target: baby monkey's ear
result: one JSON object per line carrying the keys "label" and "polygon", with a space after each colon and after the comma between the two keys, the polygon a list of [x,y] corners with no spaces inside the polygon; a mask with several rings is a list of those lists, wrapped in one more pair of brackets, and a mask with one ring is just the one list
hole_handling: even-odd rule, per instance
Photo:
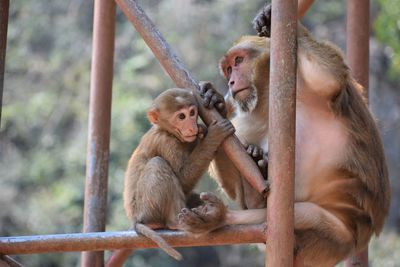
{"label": "baby monkey's ear", "polygon": [[155,125],[156,124],[159,122],[159,112],[157,108],[155,107],[153,107],[149,109],[147,113],[147,117],[150,122]]}

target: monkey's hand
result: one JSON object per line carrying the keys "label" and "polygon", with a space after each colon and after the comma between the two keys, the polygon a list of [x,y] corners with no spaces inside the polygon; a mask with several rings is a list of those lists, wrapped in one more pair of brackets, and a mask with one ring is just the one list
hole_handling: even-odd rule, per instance
{"label": "monkey's hand", "polygon": [[223,119],[219,121],[212,121],[208,127],[208,132],[206,138],[211,141],[211,140],[218,143],[219,144],[225,140],[225,138],[231,135],[235,132],[235,129],[231,122],[227,119]]}
{"label": "monkey's hand", "polygon": [[202,124],[198,124],[198,135],[197,135],[199,139],[203,139],[206,136],[207,132],[207,128],[206,126]]}
{"label": "monkey's hand", "polygon": [[178,215],[179,224],[178,228],[193,234],[199,235],[200,234],[205,234],[223,226],[225,223],[227,209],[223,201],[218,198],[215,194],[208,192],[204,192],[200,194],[200,199],[205,203],[195,208],[190,209],[184,208]]}
{"label": "monkey's hand", "polygon": [[216,90],[210,82],[201,82],[199,83],[200,89],[200,96],[202,97],[203,101],[203,105],[207,108],[211,109],[211,108],[215,107],[221,115],[225,118],[226,118],[227,114],[227,109],[225,103],[224,97]]}
{"label": "monkey's hand", "polygon": [[253,26],[254,28],[257,32],[259,36],[264,37],[270,37],[271,33],[271,7],[272,7],[270,3],[266,3],[265,5],[259,12],[253,20]]}
{"label": "monkey's hand", "polygon": [[248,145],[246,148],[247,152],[254,160],[257,164],[265,180],[266,178],[267,180],[268,172],[268,154],[267,152],[263,152],[262,148],[259,147],[255,145]]}

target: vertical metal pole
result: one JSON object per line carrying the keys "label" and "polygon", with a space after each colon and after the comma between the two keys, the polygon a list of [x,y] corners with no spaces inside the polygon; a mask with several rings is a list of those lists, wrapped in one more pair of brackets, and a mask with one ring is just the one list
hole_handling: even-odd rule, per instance
{"label": "vertical metal pole", "polygon": [[4,82],[5,60],[6,53],[7,35],[8,26],[9,6],[9,0],[0,0],[0,127],[1,125],[2,104],[3,90]]}
{"label": "vertical metal pole", "polygon": [[271,182],[271,189],[267,204],[267,220],[268,224],[267,233],[268,241],[266,245],[266,265],[284,267],[293,266],[294,228],[294,202],[295,147],[296,70],[297,64],[297,0],[272,0],[271,44],[271,59],[269,109],[269,129],[274,129],[269,132],[269,162],[268,175]]}
{"label": "vertical metal pole", "polygon": [[[366,94],[368,97],[369,79],[369,47],[370,25],[369,20],[370,4],[370,0],[347,0],[347,24],[346,28],[347,34],[347,57],[349,66],[354,77],[365,89]],[[347,267],[355,266],[362,267],[368,267],[368,247],[365,250],[357,254],[351,256],[346,260],[345,265]]]}
{"label": "vertical metal pole", "polygon": [[369,47],[370,25],[369,18],[370,4],[370,0],[347,0],[347,23],[346,27],[347,35],[347,57],[349,66],[354,77],[366,90],[368,93],[369,81]]}
{"label": "vertical metal pole", "polygon": [[[111,106],[114,52],[115,26],[115,2],[108,0],[96,0],[94,4],[93,48],[92,55],[92,65],[90,95],[88,140],[87,149],[87,162],[84,213],[84,232],[96,232],[105,231],[106,213],[109,147],[110,133]],[[88,267],[99,267],[104,265],[104,252],[82,252],[81,266]]]}

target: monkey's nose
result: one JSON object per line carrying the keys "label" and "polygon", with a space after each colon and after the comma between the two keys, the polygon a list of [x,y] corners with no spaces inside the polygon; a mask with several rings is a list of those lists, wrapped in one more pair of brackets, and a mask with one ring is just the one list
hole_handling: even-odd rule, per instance
{"label": "monkey's nose", "polygon": [[192,134],[196,135],[198,132],[198,128],[193,128],[192,130]]}
{"label": "monkey's nose", "polygon": [[196,127],[192,127],[188,129],[189,133],[194,135],[197,134],[198,130],[198,128]]}

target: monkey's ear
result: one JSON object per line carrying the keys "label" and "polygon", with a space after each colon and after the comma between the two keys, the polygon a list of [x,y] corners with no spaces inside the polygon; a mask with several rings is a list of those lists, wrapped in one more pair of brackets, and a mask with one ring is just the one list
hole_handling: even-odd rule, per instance
{"label": "monkey's ear", "polygon": [[148,120],[153,124],[157,124],[159,120],[159,113],[157,108],[153,107],[149,109],[147,113]]}

